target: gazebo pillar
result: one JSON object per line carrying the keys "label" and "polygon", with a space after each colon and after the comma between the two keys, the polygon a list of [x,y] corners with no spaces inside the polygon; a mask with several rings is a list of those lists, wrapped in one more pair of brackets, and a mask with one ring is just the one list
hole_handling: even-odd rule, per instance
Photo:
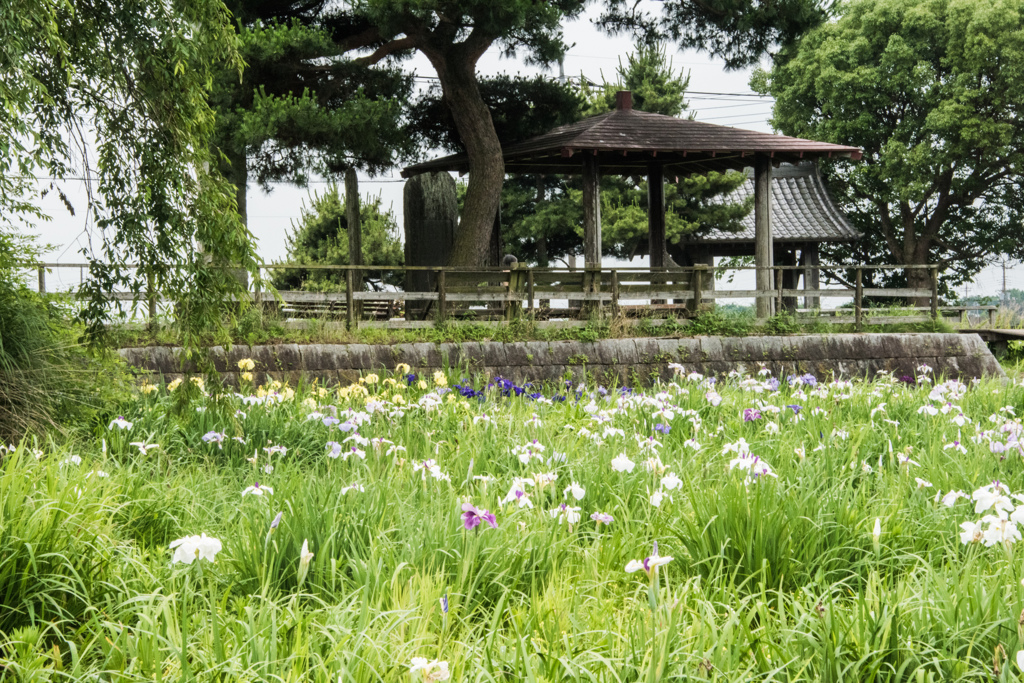
{"label": "gazebo pillar", "polygon": [[[773,290],[773,242],[771,230],[771,181],[772,165],[770,157],[760,154],[755,156],[754,164],[755,176],[755,200],[754,204],[755,220],[755,247],[756,289],[759,293]],[[759,297],[756,301],[756,317],[762,319],[772,316],[774,307],[772,299]]]}
{"label": "gazebo pillar", "polygon": [[666,250],[664,178],[663,165],[653,162],[648,165],[648,213],[650,268],[661,268],[665,266],[665,258]]}
{"label": "gazebo pillar", "polygon": [[584,245],[584,264],[586,269],[601,268],[602,252],[599,179],[599,168],[597,156],[588,150],[583,152],[583,191],[582,195],[583,211]]}

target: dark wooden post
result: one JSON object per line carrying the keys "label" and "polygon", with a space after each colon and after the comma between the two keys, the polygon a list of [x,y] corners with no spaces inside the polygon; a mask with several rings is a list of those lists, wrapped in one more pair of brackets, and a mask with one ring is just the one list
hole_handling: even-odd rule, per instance
{"label": "dark wooden post", "polygon": [[438,321],[443,322],[447,316],[447,307],[445,285],[445,271],[439,268],[436,272],[438,300]]}
{"label": "dark wooden post", "polygon": [[699,314],[702,302],[705,276],[708,271],[707,265],[703,264],[698,264],[693,271],[693,286],[692,313],[695,316]]}
{"label": "dark wooden post", "polygon": [[358,319],[355,314],[354,297],[354,271],[349,268],[346,272],[346,326],[348,330],[353,330],[358,328]]}
{"label": "dark wooden post", "polygon": [[[770,157],[758,154],[755,158],[755,246],[756,290],[762,293],[769,292],[772,288],[772,276],[773,256],[771,224],[771,185],[772,163]],[[757,317],[762,319],[772,316],[772,299],[759,296],[756,300]]]}
{"label": "dark wooden post", "polygon": [[534,272],[532,268],[529,268],[527,272],[527,283],[528,307],[531,316],[535,317],[534,300]]}
{"label": "dark wooden post", "polygon": [[619,304],[619,282],[617,270],[612,269],[611,272],[611,308],[613,317],[618,317],[620,313]]}
{"label": "dark wooden post", "polygon": [[586,150],[583,155],[583,198],[584,248],[584,264],[586,269],[600,268],[602,258],[599,167],[597,156]]}
{"label": "dark wooden post", "polygon": [[[355,170],[350,168],[345,171],[344,179],[345,187],[345,210],[348,238],[349,257],[350,265],[355,266],[363,265],[362,253],[360,208],[358,178]],[[352,273],[352,281],[355,288],[361,292],[363,284],[362,272],[357,269]],[[362,302],[358,300],[355,304],[356,310],[356,317],[361,318],[362,308]]]}
{"label": "dark wooden post", "polygon": [[938,320],[938,270],[937,266],[932,266],[930,269],[931,291],[930,299],[931,311],[931,316],[933,320]]}
{"label": "dark wooden post", "polygon": [[151,328],[155,326],[157,313],[157,295],[155,285],[155,279],[153,273],[147,273],[147,292],[148,306],[149,324]]}
{"label": "dark wooden post", "polygon": [[[802,250],[802,259],[804,263],[804,289],[816,291],[820,289],[820,262],[819,247],[818,243],[807,243]],[[812,309],[817,309],[821,306],[819,297],[805,294],[804,303],[805,308]]]}
{"label": "dark wooden post", "polygon": [[783,270],[780,268],[776,268],[775,271],[776,301],[776,313],[781,313],[784,311],[783,300],[783,291],[784,285]]}
{"label": "dark wooden post", "polygon": [[523,296],[526,283],[526,272],[517,268],[518,264],[513,264],[511,270],[508,275],[508,296],[506,302],[505,316],[507,320],[516,319],[522,317],[523,311]]}
{"label": "dark wooden post", "polygon": [[38,269],[38,294],[46,294],[45,271],[45,267],[41,266]]}
{"label": "dark wooden post", "polygon": [[663,167],[660,163],[649,163],[648,168],[648,215],[650,267],[655,268],[663,268],[665,264],[666,245],[665,222],[664,176]]}
{"label": "dark wooden post", "polygon": [[856,268],[855,291],[855,328],[857,332],[863,331],[863,275],[862,268]]}

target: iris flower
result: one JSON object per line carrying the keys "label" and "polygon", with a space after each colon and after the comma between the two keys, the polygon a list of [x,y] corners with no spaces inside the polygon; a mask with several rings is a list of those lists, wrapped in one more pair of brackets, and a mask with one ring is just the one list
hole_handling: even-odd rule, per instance
{"label": "iris flower", "polygon": [[481,510],[469,503],[462,504],[462,517],[465,529],[470,530],[479,526],[482,522],[486,522],[493,528],[498,528],[495,515],[487,510]]}
{"label": "iris flower", "polygon": [[214,431],[208,431],[201,439],[206,443],[216,443],[219,449],[222,449],[222,444],[227,434]]}
{"label": "iris flower", "polygon": [[611,466],[614,472],[632,472],[635,466],[635,463],[627,457],[626,453],[622,453],[611,461]]}
{"label": "iris flower", "polygon": [[411,659],[410,672],[414,674],[419,678],[426,683],[437,681],[449,680],[450,674],[448,662],[436,660],[429,661],[425,658],[421,657],[415,657]]}
{"label": "iris flower", "polygon": [[214,563],[216,554],[221,551],[222,547],[221,541],[202,533],[201,535],[184,537],[171,542],[169,546],[174,552],[171,563],[181,562],[190,565],[195,559],[204,559]]}
{"label": "iris flower", "polygon": [[663,557],[659,555],[657,542],[654,542],[651,555],[643,560],[632,560],[626,565],[625,570],[628,573],[634,573],[642,569],[649,575],[653,574],[657,572],[657,568],[670,562],[673,558],[670,556]]}
{"label": "iris flower", "polygon": [[133,428],[133,423],[125,419],[124,416],[118,416],[116,419],[112,420],[108,426],[108,429],[113,429],[115,426],[122,430],[129,430]]}
{"label": "iris flower", "polygon": [[585,489],[576,482],[574,480],[570,485],[565,488],[563,492],[563,497],[567,498],[571,493],[574,499],[578,501],[583,499],[586,493]]}
{"label": "iris flower", "polygon": [[273,488],[265,486],[262,486],[257,482],[243,490],[242,496],[249,495],[261,496],[266,495],[273,495]]}
{"label": "iris flower", "polygon": [[599,512],[595,512],[589,517],[597,523],[598,527],[602,524],[610,525],[614,520],[612,515],[605,513]]}

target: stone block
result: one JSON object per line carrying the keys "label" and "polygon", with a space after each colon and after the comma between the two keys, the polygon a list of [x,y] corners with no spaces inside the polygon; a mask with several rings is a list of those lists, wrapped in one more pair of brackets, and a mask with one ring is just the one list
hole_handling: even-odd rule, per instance
{"label": "stone block", "polygon": [[595,343],[595,347],[601,363],[607,365],[615,365],[619,364],[628,365],[634,364],[638,362],[638,358],[635,344],[633,339],[612,339],[602,340]]}
{"label": "stone block", "polygon": [[519,353],[521,343],[505,344],[498,342],[481,342],[478,347],[479,353],[477,364],[482,367],[490,368],[506,366],[520,366],[529,364],[526,357],[526,353]]}
{"label": "stone block", "polygon": [[340,368],[348,367],[349,363],[347,345],[333,344],[329,345],[321,344],[309,344],[302,346],[300,351],[303,369],[310,372],[325,370],[335,371]]}
{"label": "stone block", "polygon": [[725,355],[725,351],[720,337],[697,337],[700,346],[701,358],[702,362],[717,362],[726,360]]}
{"label": "stone block", "polygon": [[347,346],[347,351],[349,359],[349,366],[351,369],[368,371],[372,369],[375,358],[370,345],[360,344],[351,344]]}
{"label": "stone block", "polygon": [[638,338],[634,340],[636,348],[638,363],[642,365],[653,364],[666,364],[674,360],[665,360],[662,356],[658,340],[650,338]]}

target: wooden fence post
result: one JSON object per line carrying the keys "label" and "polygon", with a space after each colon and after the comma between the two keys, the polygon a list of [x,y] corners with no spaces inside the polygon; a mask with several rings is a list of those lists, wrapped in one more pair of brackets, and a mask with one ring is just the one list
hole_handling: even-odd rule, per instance
{"label": "wooden fence post", "polygon": [[529,268],[527,272],[527,284],[528,306],[529,313],[531,317],[535,317],[534,302],[534,272],[532,268]]}
{"label": "wooden fence post", "polygon": [[154,277],[152,273],[147,273],[147,294],[148,304],[149,324],[151,328],[155,326],[157,313],[157,301],[155,287]]}
{"label": "wooden fence post", "polygon": [[930,298],[931,312],[931,316],[934,322],[938,320],[938,270],[937,266],[931,266],[930,269],[931,291]]}
{"label": "wooden fence post", "polygon": [[699,314],[703,296],[704,278],[704,274],[707,270],[707,266],[702,264],[695,267],[692,275],[693,279],[692,315],[695,316]]}
{"label": "wooden fence post", "polygon": [[620,315],[619,300],[619,282],[617,270],[613,269],[611,271],[611,313],[614,319]]}
{"label": "wooden fence post", "polygon": [[46,294],[45,271],[45,267],[41,266],[38,269],[38,294]]}
{"label": "wooden fence post", "polygon": [[863,295],[862,268],[856,268],[855,293],[855,328],[857,332],[863,331]]}
{"label": "wooden fence post", "polygon": [[345,274],[346,280],[346,328],[351,331],[358,328],[358,321],[355,315],[354,296],[354,270],[348,269]]}
{"label": "wooden fence post", "polygon": [[780,268],[776,268],[775,272],[776,286],[776,298],[777,302],[775,314],[780,314],[784,312],[783,299],[783,288],[784,284],[783,275],[783,270]]}
{"label": "wooden fence post", "polygon": [[447,307],[445,285],[445,272],[442,268],[436,271],[437,279],[438,303],[438,322],[443,322],[447,316]]}

